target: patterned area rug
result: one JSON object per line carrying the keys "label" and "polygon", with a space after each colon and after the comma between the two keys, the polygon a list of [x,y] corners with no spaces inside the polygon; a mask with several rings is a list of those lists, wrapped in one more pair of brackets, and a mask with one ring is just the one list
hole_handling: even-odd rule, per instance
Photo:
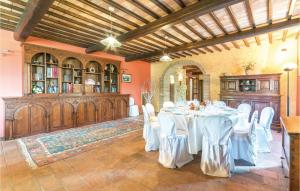
{"label": "patterned area rug", "polygon": [[112,139],[114,138],[143,128],[143,122],[142,115],[138,117],[134,117],[111,121],[82,127],[42,134],[37,135],[18,139],[18,142],[22,150],[23,155],[28,163],[32,168],[36,168],[37,166],[41,166],[60,160],[73,156],[91,149],[96,147],[101,142]]}

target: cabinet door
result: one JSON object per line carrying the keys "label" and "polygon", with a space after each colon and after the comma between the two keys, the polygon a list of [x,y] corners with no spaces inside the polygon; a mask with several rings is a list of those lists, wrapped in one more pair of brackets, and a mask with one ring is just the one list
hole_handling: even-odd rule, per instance
{"label": "cabinet door", "polygon": [[62,116],[63,112],[62,111],[62,104],[58,103],[52,106],[52,110],[50,116],[50,131],[52,131],[56,130],[61,129],[63,125]]}
{"label": "cabinet door", "polygon": [[117,99],[116,101],[115,112],[116,110],[115,115],[115,119],[117,119],[124,118],[128,116],[127,106],[127,102],[123,99]]}
{"label": "cabinet door", "polygon": [[98,110],[98,122],[110,121],[113,120],[114,113],[113,112],[113,103],[109,100],[104,100],[100,102],[99,101]]}
{"label": "cabinet door", "polygon": [[77,126],[81,126],[95,123],[96,121],[96,108],[93,102],[83,102],[79,104],[77,110]]}
{"label": "cabinet door", "polygon": [[85,103],[86,110],[85,115],[85,124],[91,124],[96,123],[96,108],[94,103],[92,102],[89,102]]}
{"label": "cabinet door", "polygon": [[12,137],[15,138],[26,136],[28,136],[30,133],[30,128],[29,123],[30,121],[29,116],[30,110],[29,106],[24,106],[15,112],[14,117],[14,123],[13,128]]}
{"label": "cabinet door", "polygon": [[46,132],[47,130],[47,121],[46,110],[42,107],[38,105],[32,105],[30,109],[30,129],[31,135]]}
{"label": "cabinet door", "polygon": [[82,102],[78,104],[77,111],[77,117],[76,115],[77,122],[77,126],[83,126],[85,123],[85,103]]}
{"label": "cabinet door", "polygon": [[62,121],[63,119],[63,124],[64,128],[70,128],[74,127],[74,117],[73,112],[74,114],[74,108],[72,104],[68,103],[64,103],[63,106],[63,116]]}

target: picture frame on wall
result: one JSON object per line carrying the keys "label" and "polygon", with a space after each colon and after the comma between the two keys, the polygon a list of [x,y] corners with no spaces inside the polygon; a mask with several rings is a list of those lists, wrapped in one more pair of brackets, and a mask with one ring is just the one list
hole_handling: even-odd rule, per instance
{"label": "picture frame on wall", "polygon": [[132,75],[130,74],[122,74],[122,82],[129,83],[133,82],[132,81]]}

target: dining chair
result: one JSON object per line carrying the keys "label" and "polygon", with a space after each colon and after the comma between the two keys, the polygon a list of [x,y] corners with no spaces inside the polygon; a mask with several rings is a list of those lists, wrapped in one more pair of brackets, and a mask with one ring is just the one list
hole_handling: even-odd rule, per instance
{"label": "dining chair", "polygon": [[174,107],[175,107],[175,104],[174,103],[170,101],[167,101],[163,103],[163,108]]}
{"label": "dining chair", "polygon": [[202,124],[203,128],[202,149],[201,164],[201,169],[203,173],[211,176],[224,177],[231,177],[231,171],[234,170],[234,163],[233,159],[231,155],[231,144],[230,137],[232,133],[232,124],[231,120],[227,117],[223,116],[208,116],[204,117],[201,117]]}
{"label": "dining chair", "polygon": [[255,129],[257,121],[258,115],[258,111],[255,111],[252,115],[250,123],[248,123],[245,127],[241,127],[233,130],[233,133],[231,137],[232,149],[232,155],[233,159],[238,160],[244,160],[240,162],[242,162],[246,161],[248,163],[245,165],[256,165],[257,153],[256,133],[256,129]]}
{"label": "dining chair", "polygon": [[226,105],[227,104],[223,101],[214,101],[213,104],[214,106],[221,107],[225,107]]}
{"label": "dining chair", "polygon": [[[174,168],[178,167],[179,168],[193,160],[193,155],[189,154],[188,143],[188,135],[187,128],[176,128],[175,120],[173,114],[166,112],[159,112],[158,119],[161,126],[160,137],[159,157],[158,162],[167,168]],[[178,119],[184,122],[184,119]],[[184,117],[184,115],[181,116]]]}
{"label": "dining chair", "polygon": [[270,149],[269,142],[273,140],[272,134],[271,131],[271,126],[274,115],[274,109],[271,107],[265,107],[261,112],[260,118],[256,128],[257,137],[258,149],[259,152],[270,152]]}
{"label": "dining chair", "polygon": [[150,151],[154,151],[159,149],[160,139],[159,141],[160,127],[159,122],[151,121],[148,113],[145,106],[143,104],[142,107],[144,117],[144,121],[143,138],[144,138],[146,143],[145,147],[145,151],[149,152]]}
{"label": "dining chair", "polygon": [[251,111],[252,110],[251,105],[250,105],[246,103],[243,103],[239,105],[237,109],[239,112],[245,113],[245,116],[247,116],[247,121],[248,121]]}
{"label": "dining chair", "polygon": [[132,117],[139,116],[139,110],[138,105],[135,105],[134,102],[134,98],[130,97],[129,100],[129,116]]}
{"label": "dining chair", "polygon": [[150,103],[146,103],[146,110],[148,113],[150,117],[151,119],[151,117],[155,117],[155,111],[154,106]]}

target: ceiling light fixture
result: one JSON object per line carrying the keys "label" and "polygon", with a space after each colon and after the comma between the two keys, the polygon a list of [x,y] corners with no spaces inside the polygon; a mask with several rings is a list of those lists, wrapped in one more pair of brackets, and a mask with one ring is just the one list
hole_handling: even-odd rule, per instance
{"label": "ceiling light fixture", "polygon": [[160,59],[161,62],[171,62],[173,60],[166,52],[165,54],[166,42],[167,36],[165,36],[164,40],[164,44],[165,46],[163,50],[163,55]]}
{"label": "ceiling light fixture", "polygon": [[113,35],[112,29],[113,27],[111,16],[111,14],[114,10],[114,8],[113,7],[109,7],[110,15],[110,19],[111,23],[110,24],[110,33],[108,37],[100,41],[101,43],[107,47],[112,48],[116,48],[121,46],[122,45]]}

